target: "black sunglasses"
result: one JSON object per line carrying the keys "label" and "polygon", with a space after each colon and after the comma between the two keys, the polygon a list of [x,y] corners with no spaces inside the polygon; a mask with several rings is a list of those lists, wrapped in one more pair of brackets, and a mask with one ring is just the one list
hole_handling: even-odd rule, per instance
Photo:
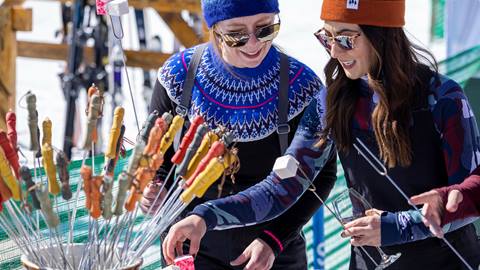
{"label": "black sunglasses", "polygon": [[238,32],[220,33],[213,29],[214,34],[225,43],[228,47],[239,47],[243,46],[247,44],[252,34],[261,42],[266,42],[271,41],[277,36],[280,29],[280,22],[276,23],[256,29],[254,33]]}
{"label": "black sunglasses", "polygon": [[319,41],[327,50],[328,51],[330,51],[333,43],[334,42],[344,50],[351,50],[355,48],[355,46],[354,42],[356,37],[360,36],[360,32],[352,35],[347,35],[329,36],[324,29],[321,29],[314,33],[315,36]]}

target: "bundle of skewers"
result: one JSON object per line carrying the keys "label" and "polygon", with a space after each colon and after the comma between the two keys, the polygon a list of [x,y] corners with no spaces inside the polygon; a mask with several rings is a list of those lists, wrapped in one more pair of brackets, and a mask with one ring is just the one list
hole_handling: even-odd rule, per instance
{"label": "bundle of skewers", "polygon": [[[116,107],[102,168],[97,165],[98,159],[91,158],[97,146],[97,123],[103,112],[103,95],[94,85],[88,92],[87,121],[81,147],[84,153],[80,168],[80,180],[70,183],[69,162],[63,152],[52,145],[52,122],[46,118],[43,122],[41,144],[35,95],[29,92],[26,96],[30,137],[30,146],[34,167],[32,171],[27,166],[20,166],[15,127],[15,116],[12,112],[7,115],[8,131],[0,131],[0,192],[1,200],[0,227],[23,253],[22,262],[29,269],[138,269],[142,263],[142,257],[145,252],[185,209],[194,198],[201,197],[212,184],[223,175],[223,182],[226,175],[233,174],[239,167],[236,149],[231,147],[233,139],[231,133],[221,128],[210,130],[201,116],[194,117],[172,159],[174,165],[153,199],[151,206],[139,209],[145,188],[155,177],[164,160],[166,151],[172,146],[175,136],[180,136],[186,119],[179,115],[151,113],[144,124],[135,142],[125,138],[125,128],[123,124],[124,108]],[[133,149],[128,151],[129,159],[126,168],[117,165],[121,162],[126,143],[133,144]],[[88,218],[87,235],[80,237],[75,233]]]}

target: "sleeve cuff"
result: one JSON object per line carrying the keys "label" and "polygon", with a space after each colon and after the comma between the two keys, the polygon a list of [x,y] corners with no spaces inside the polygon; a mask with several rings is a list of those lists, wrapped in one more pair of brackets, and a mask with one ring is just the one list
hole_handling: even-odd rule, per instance
{"label": "sleeve cuff", "polygon": [[401,235],[400,235],[398,226],[397,221],[397,217],[396,213],[386,212],[386,211],[382,213],[381,218],[381,246],[386,246],[391,245],[397,243],[401,241]]}
{"label": "sleeve cuff", "polygon": [[267,230],[263,230],[258,237],[259,238],[268,244],[271,248],[276,258],[281,252],[282,252],[284,248],[282,243],[271,231]]}
{"label": "sleeve cuff", "polygon": [[201,204],[192,209],[194,210],[187,215],[196,215],[202,217],[205,221],[207,228],[207,230],[213,230],[217,225],[217,218],[216,216],[207,205],[203,204]]}

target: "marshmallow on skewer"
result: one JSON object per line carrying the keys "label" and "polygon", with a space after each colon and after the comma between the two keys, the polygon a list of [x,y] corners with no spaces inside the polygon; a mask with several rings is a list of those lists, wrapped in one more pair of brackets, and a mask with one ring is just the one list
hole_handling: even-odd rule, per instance
{"label": "marshmallow on skewer", "polygon": [[296,176],[296,175],[298,168],[299,163],[293,156],[289,155],[285,155],[278,158],[277,158],[273,167],[273,171],[276,175],[282,179],[290,178]]}

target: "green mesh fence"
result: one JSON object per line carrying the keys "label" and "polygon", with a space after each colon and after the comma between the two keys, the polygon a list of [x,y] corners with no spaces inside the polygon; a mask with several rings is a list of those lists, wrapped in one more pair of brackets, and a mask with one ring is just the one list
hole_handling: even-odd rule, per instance
{"label": "green mesh fence", "polygon": [[469,79],[480,72],[480,45],[479,45],[459,53],[440,62],[439,63],[439,69],[440,73],[444,74],[456,81],[464,87]]}
{"label": "green mesh fence", "polygon": [[[325,241],[324,245],[325,253],[325,269],[348,269],[350,254],[350,245],[348,239],[340,238],[340,232],[342,231],[342,227],[330,212],[324,209],[324,237]],[[347,188],[343,169],[339,161],[337,161],[337,180],[335,185],[331,192],[329,197],[326,201],[327,205],[331,203],[331,198],[335,198],[336,196]],[[304,228],[304,233],[306,237],[307,251],[309,261],[309,265],[308,269],[313,269],[313,233],[312,222],[309,222]]]}
{"label": "green mesh fence", "polygon": [[436,40],[443,39],[444,37],[444,19],[445,1],[447,0],[432,0],[432,5],[431,3],[432,11],[431,36],[432,40]]}

